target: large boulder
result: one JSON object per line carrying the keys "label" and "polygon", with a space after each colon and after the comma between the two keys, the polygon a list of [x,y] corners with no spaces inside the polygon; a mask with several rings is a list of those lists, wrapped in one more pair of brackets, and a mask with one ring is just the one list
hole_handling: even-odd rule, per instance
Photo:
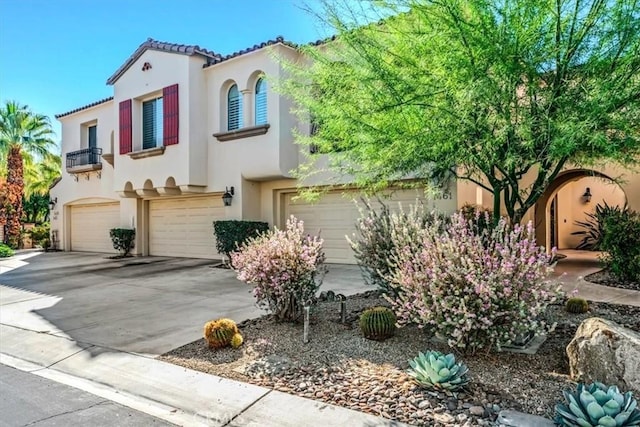
{"label": "large boulder", "polygon": [[569,361],[571,375],[574,380],[584,382],[598,381],[608,385],[616,385],[623,391],[631,390],[640,393],[640,334],[608,320],[594,317],[583,321],[576,332],[575,336],[566,349]]}

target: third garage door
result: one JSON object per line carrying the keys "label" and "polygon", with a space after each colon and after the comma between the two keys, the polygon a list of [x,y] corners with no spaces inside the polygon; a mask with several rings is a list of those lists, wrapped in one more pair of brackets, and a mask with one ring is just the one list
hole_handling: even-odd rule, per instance
{"label": "third garage door", "polygon": [[[287,218],[291,215],[304,221],[305,231],[312,234],[317,234],[319,230],[324,242],[324,247],[327,263],[345,263],[352,264],[356,262],[349,244],[345,237],[347,235],[351,237],[355,230],[355,224],[360,215],[359,210],[353,200],[359,198],[359,193],[354,192],[343,196],[342,192],[331,192],[324,195],[317,202],[309,202],[295,198],[296,193],[285,195],[285,214]],[[400,202],[404,209],[408,209],[410,204],[415,204],[417,199],[425,200],[424,191],[414,190],[395,190],[385,202],[392,211],[397,211]],[[435,205],[433,201],[425,204],[429,210],[435,207],[444,212],[453,212],[456,208],[455,195],[448,193],[445,197],[439,200]]]}
{"label": "third garage door", "polygon": [[196,258],[219,258],[215,245],[215,240],[213,234],[213,221],[224,219],[224,206],[220,196],[181,198],[162,200],[150,200],[149,205],[149,245],[150,255]]}

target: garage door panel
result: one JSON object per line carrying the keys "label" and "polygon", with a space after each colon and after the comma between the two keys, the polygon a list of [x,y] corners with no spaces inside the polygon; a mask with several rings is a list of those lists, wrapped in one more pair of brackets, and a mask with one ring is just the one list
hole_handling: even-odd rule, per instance
{"label": "garage door panel", "polygon": [[119,203],[111,203],[107,204],[77,205],[71,207],[71,250],[75,251],[96,252],[102,252],[111,253],[115,252],[109,234],[109,230],[120,226],[120,214]]}
{"label": "garage door panel", "polygon": [[202,258],[220,258],[215,248],[216,243],[213,234],[213,221],[224,219],[224,207],[220,196],[182,199],[154,200],[149,201],[149,246],[151,255]]}
{"label": "garage door panel", "polygon": [[[324,246],[327,262],[336,263],[356,263],[352,251],[345,236],[352,236],[356,229],[356,224],[360,214],[359,206],[362,207],[359,193],[354,192],[345,197],[341,192],[326,193],[317,201],[312,203],[301,199],[293,200],[296,194],[290,194],[285,196],[285,216],[293,215],[297,218],[303,220],[306,232],[315,234],[319,232],[324,241]],[[401,204],[403,209],[407,209],[418,200],[426,201],[425,193],[421,190],[410,189],[388,192],[380,198],[389,208],[391,212],[398,212]],[[433,200],[426,204],[429,210],[436,207],[445,212],[453,212],[456,207],[455,197],[451,195],[448,199],[435,202]],[[376,198],[371,198],[370,203],[375,209],[381,207]],[[353,201],[358,200],[358,205]],[[455,191],[455,186],[451,189]]]}

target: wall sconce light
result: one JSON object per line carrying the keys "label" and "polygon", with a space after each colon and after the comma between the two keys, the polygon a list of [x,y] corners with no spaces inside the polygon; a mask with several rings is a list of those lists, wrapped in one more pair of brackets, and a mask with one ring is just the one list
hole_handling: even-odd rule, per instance
{"label": "wall sconce light", "polygon": [[54,199],[50,199],[49,204],[50,211],[54,209],[56,205],[58,200],[56,196]]}
{"label": "wall sconce light", "polygon": [[589,187],[587,187],[584,194],[583,193],[582,198],[585,204],[586,204],[590,203],[592,196],[591,192]]}
{"label": "wall sconce light", "polygon": [[225,187],[225,192],[222,196],[224,206],[231,206],[234,193],[234,187],[232,186],[229,188]]}

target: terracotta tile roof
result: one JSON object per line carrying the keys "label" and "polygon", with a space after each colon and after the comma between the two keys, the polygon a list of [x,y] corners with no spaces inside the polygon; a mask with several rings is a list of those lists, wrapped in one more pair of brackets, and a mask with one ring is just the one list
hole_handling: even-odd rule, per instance
{"label": "terracotta tile roof", "polygon": [[202,48],[197,45],[187,45],[162,42],[149,38],[139,46],[136,50],[107,81],[108,86],[114,84],[133,64],[146,50],[154,50],[191,56],[194,55],[200,55],[205,57],[209,60],[215,60],[221,56],[212,51]]}
{"label": "terracotta tile roof", "polygon": [[[296,49],[300,46],[293,42],[286,40],[281,36],[279,36],[274,39],[270,40],[254,45],[251,47],[223,56],[219,56],[207,62],[207,64],[203,65],[203,69],[231,59],[237,57],[259,50],[271,45],[280,44]],[[334,40],[337,37],[333,36],[328,38],[314,41],[306,44],[312,46],[318,46]]]}
{"label": "terracotta tile roof", "polygon": [[98,105],[104,103],[108,102],[113,100],[113,96],[110,96],[110,97],[97,101],[94,102],[78,108],[74,109],[64,113],[54,115],[57,120],[58,119],[75,113]]}

